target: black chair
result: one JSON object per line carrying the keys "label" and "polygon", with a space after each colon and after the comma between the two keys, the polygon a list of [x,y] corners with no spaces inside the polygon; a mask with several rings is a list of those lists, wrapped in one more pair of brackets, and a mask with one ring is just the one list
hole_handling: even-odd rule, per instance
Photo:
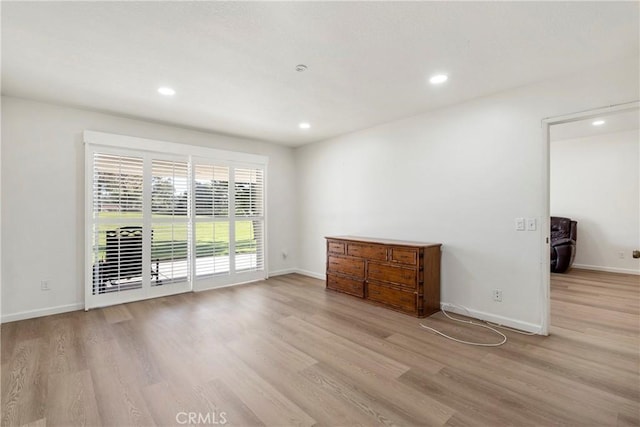
{"label": "black chair", "polygon": [[[143,254],[143,228],[138,226],[128,226],[106,231],[106,241],[105,258],[94,265],[93,281],[94,293],[104,293],[112,291],[136,288],[140,288],[140,282],[122,284],[117,282],[142,276]],[[156,284],[160,284],[159,277],[159,263],[156,259],[155,271],[152,266],[151,278],[155,278]]]}
{"label": "black chair", "polygon": [[564,273],[570,268],[575,258],[576,251],[577,229],[577,222],[565,217],[551,217],[551,239],[550,244],[551,272],[558,273]]}

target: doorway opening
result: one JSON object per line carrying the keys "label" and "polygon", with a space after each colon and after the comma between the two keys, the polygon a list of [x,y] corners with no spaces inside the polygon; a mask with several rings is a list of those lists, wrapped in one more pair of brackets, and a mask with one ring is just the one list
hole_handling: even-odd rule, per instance
{"label": "doorway opening", "polygon": [[[576,267],[584,270],[625,272],[625,266],[610,260],[632,259],[634,246],[639,244],[637,240],[638,232],[633,229],[638,227],[638,183],[637,172],[640,160],[638,153],[638,123],[640,119],[640,101],[605,107],[542,120],[544,157],[543,190],[544,215],[542,221],[543,230],[541,243],[543,310],[541,334],[548,336],[551,322],[551,269],[567,271]],[[559,238],[566,237],[561,243],[574,246],[555,248]],[[634,267],[640,260],[635,260],[624,265]],[[554,234],[551,233],[551,217],[554,217]],[[610,227],[605,220],[608,214],[616,218],[610,218]],[[626,232],[631,238],[619,237]],[[637,267],[627,269],[633,274]],[[554,282],[563,276],[554,276]],[[568,236],[560,236],[564,232]]]}

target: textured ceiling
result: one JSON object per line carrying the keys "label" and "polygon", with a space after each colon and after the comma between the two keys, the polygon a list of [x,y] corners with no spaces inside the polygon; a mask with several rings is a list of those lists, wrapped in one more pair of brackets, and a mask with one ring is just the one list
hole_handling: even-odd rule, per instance
{"label": "textured ceiling", "polygon": [[[637,2],[64,2],[2,2],[2,94],[36,99],[292,145],[308,143],[548,78],[638,54],[639,23]],[[435,72],[448,72],[450,80],[435,88],[426,81]],[[174,87],[178,94],[171,98],[161,97],[155,90],[162,85]],[[296,125],[303,120],[311,123],[311,129],[302,130]],[[294,67],[303,62],[309,70],[299,74]]]}

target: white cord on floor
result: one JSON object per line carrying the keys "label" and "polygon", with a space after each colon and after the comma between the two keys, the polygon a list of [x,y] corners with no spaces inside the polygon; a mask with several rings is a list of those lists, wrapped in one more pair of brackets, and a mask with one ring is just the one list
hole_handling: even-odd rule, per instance
{"label": "white cord on floor", "polygon": [[[506,343],[507,339],[506,335],[499,331],[491,327],[484,324],[477,323],[472,321],[460,319],[452,317],[442,308],[441,310],[446,317],[454,321],[473,325],[488,329],[498,334],[503,338],[501,342],[497,343],[480,343],[461,340],[447,335],[440,331],[433,328],[420,323],[421,327],[432,331],[446,338],[460,343],[477,346],[494,347],[500,346]],[[468,314],[468,310],[464,307],[460,307],[463,308]]]}
{"label": "white cord on floor", "polygon": [[[445,334],[433,328],[420,323],[421,327],[432,331],[446,338],[460,343],[477,346],[494,347],[500,346],[506,343],[507,339],[506,335],[490,326],[504,329],[524,335],[536,335],[536,332],[526,332],[491,322],[485,321],[486,324],[477,323],[472,321],[455,318],[449,315],[443,307],[441,310],[446,317],[454,321],[470,324],[488,329],[502,336],[503,340],[499,343],[479,343],[466,341],[455,338]],[[469,315],[469,310],[465,307],[451,304],[447,304],[451,306],[461,308]]]}

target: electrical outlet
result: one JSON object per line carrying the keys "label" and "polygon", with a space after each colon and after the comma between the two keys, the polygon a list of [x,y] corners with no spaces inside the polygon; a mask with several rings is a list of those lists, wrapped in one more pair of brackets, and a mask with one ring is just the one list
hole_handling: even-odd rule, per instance
{"label": "electrical outlet", "polygon": [[500,289],[494,289],[493,294],[493,300],[497,302],[502,302],[502,290]]}
{"label": "electrical outlet", "polygon": [[525,219],[523,218],[516,218],[515,221],[515,227],[516,231],[524,231],[525,229]]}
{"label": "electrical outlet", "polygon": [[42,280],[41,283],[41,290],[44,291],[48,291],[51,289],[50,286],[50,281],[48,280]]}
{"label": "electrical outlet", "polygon": [[621,259],[625,259],[625,252],[623,251],[619,251],[618,254],[618,258]]}

